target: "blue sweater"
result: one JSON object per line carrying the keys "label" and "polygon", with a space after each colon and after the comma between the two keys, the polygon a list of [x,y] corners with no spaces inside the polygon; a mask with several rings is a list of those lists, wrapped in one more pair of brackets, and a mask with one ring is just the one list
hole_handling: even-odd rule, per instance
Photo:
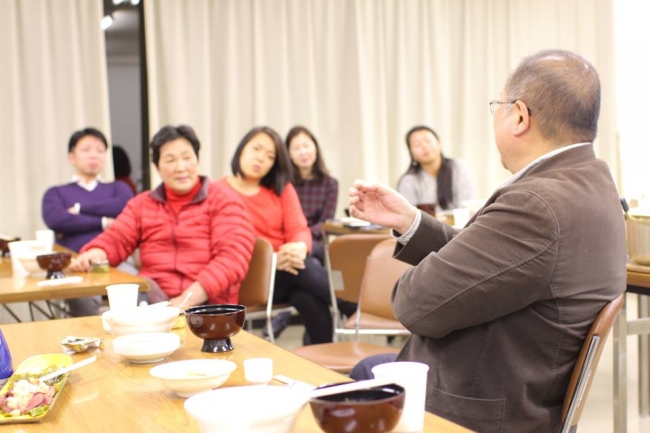
{"label": "blue sweater", "polygon": [[[129,200],[133,197],[133,193],[124,182],[99,183],[93,191],[88,191],[74,182],[68,184],[49,188],[43,196],[42,205],[42,216],[46,225],[57,233],[57,243],[70,249],[76,251],[103,231],[102,224],[102,217],[116,218]],[[76,203],[80,203],[80,213],[76,215],[68,212],[69,208],[73,207]]]}

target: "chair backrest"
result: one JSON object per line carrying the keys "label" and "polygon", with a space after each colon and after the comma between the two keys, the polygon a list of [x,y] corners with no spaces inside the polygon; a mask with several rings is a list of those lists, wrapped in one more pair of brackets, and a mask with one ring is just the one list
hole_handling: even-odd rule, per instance
{"label": "chair backrest", "polygon": [[393,237],[379,242],[372,250],[367,258],[359,302],[359,310],[361,314],[366,313],[387,319],[396,320],[391,305],[391,296],[395,284],[404,272],[412,266],[393,258],[393,253],[396,245],[396,241]]}
{"label": "chair backrest", "polygon": [[352,302],[358,302],[360,290],[366,264],[366,260],[374,246],[383,240],[391,238],[391,235],[364,234],[350,234],[336,237],[330,242],[326,252],[327,256],[327,263],[331,289],[335,297]]}
{"label": "chair backrest", "polygon": [[606,339],[623,304],[625,293],[605,305],[596,318],[589,330],[575,366],[573,370],[565,398],[564,403],[562,417],[563,422],[562,433],[575,431],[583,409]]}
{"label": "chair backrest", "polygon": [[239,303],[246,306],[261,305],[266,306],[270,295],[270,289],[275,277],[275,269],[274,250],[272,244],[267,240],[263,238],[256,238],[253,253],[250,262],[248,272],[241,284],[239,295]]}

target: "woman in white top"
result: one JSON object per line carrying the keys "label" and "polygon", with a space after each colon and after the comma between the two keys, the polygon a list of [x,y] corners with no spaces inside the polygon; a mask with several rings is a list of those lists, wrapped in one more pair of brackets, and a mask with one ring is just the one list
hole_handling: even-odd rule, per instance
{"label": "woman in white top", "polygon": [[397,190],[412,204],[436,204],[437,210],[448,210],[461,207],[462,201],[473,199],[474,194],[470,171],[468,165],[461,161],[444,157],[441,149],[439,137],[434,130],[426,126],[420,125],[412,128],[406,135],[406,141],[411,157],[411,163],[408,170],[399,180]]}

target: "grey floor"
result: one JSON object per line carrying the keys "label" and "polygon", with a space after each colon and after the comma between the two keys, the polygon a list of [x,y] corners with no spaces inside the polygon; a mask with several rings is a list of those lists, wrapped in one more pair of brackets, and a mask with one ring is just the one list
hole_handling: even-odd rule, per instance
{"label": "grey floor", "polygon": [[[589,433],[613,433],[613,362],[612,339],[611,334],[606,343],[579,425],[578,432]],[[627,341],[628,353],[628,433],[635,433],[650,432],[650,417],[640,417],[638,413],[638,397],[637,390],[638,384],[637,361],[637,337],[629,336]],[[280,346],[287,349],[295,348],[302,345],[303,328],[299,325],[289,327],[275,342]],[[636,297],[628,294],[627,305],[628,317],[632,318],[636,317]]]}

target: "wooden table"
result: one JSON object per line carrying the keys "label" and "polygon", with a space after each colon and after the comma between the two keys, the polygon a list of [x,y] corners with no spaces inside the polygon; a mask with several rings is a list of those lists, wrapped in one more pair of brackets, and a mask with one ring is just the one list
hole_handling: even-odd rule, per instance
{"label": "wooden table", "polygon": [[625,301],[614,326],[614,344],[613,348],[614,358],[614,433],[622,433],[627,432],[627,335],[639,335],[638,340],[639,360],[638,364],[639,374],[639,414],[644,415],[650,415],[650,266],[644,266],[633,264],[628,264],[627,271],[627,293],[638,294],[638,319],[627,321]]}
{"label": "wooden table", "polygon": [[[148,281],[143,278],[120,271],[114,268],[110,268],[108,273],[77,273],[66,271],[66,276],[72,276],[77,275],[82,277],[82,281],[78,283],[43,287],[39,287],[37,283],[43,280],[45,276],[29,276],[25,278],[14,278],[10,258],[0,258],[0,304],[19,302],[25,302],[32,303],[36,301],[47,301],[55,299],[66,299],[102,295],[106,294],[105,286],[113,284],[128,283],[140,284],[139,291],[147,291],[149,287]],[[19,318],[4,304],[5,309],[19,322]]]}
{"label": "wooden table", "polygon": [[[2,329],[13,357],[15,367],[30,355],[61,352],[60,340],[66,336],[104,336],[104,349],[73,355],[74,363],[95,354],[99,360],[72,373],[55,405],[42,423],[13,425],[4,429],[14,432],[63,432],[69,433],[84,432],[198,432],[198,427],[183,408],[184,399],[178,397],[170,390],[163,387],[159,380],[149,375],[149,370],[154,364],[130,364],[112,351],[113,336],[104,335],[100,317],[78,318],[4,325]],[[235,350],[226,354],[208,354],[200,351],[202,341],[193,335],[188,329],[175,330],[181,337],[182,345],[177,351],[167,357],[167,361],[201,358],[227,359],[237,363],[237,368],[223,386],[246,385],[243,372],[243,360],[252,357],[271,357],[274,361],[274,374],[280,374],[316,385],[350,380],[344,376],[310,362],[244,331],[233,338]],[[458,433],[470,431],[432,414],[425,413],[425,432]],[[294,432],[319,432],[308,404],[299,416]],[[242,417],[248,411],[255,408],[242,408]]]}

